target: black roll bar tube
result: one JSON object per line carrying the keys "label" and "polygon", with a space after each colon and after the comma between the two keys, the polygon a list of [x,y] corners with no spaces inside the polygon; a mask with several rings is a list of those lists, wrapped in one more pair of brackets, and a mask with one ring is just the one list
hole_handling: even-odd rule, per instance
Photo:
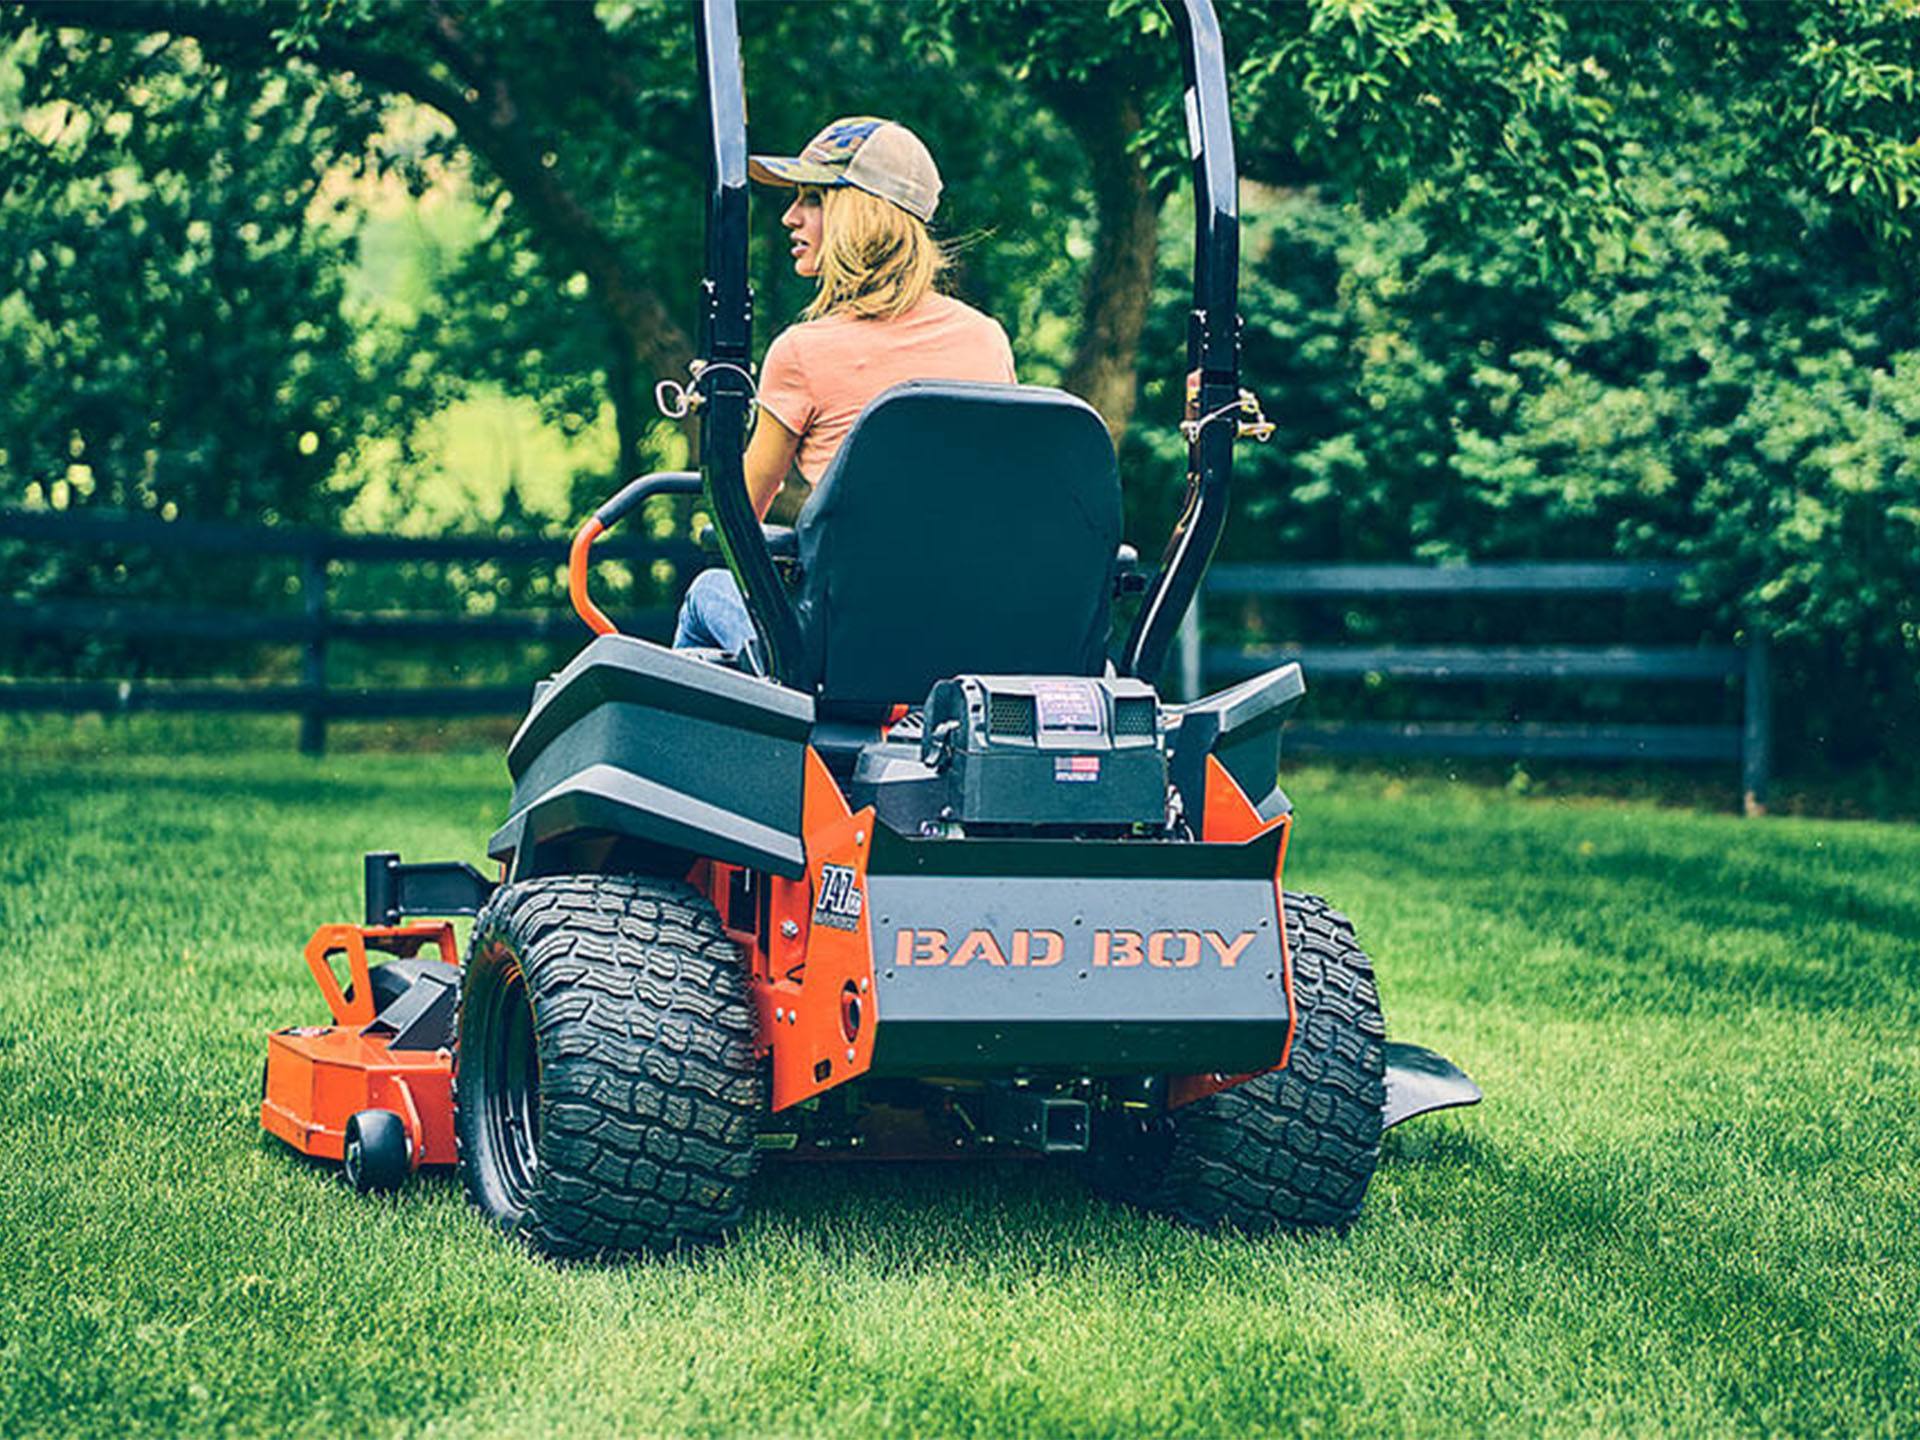
{"label": "black roll bar tube", "polygon": [[748,278],[748,202],[746,112],[735,0],[701,0],[696,47],[709,128],[709,188],[699,344],[700,367],[695,386],[704,393],[700,431],[700,466],[724,557],[738,584],[766,653],[768,674],[790,684],[801,661],[801,638],[795,609],[776,571],[758,518],[747,495],[743,459],[753,387],[750,377],[753,298]]}
{"label": "black roll bar tube", "polygon": [[1228,511],[1233,446],[1238,430],[1240,324],[1237,307],[1238,255],[1238,196],[1224,51],[1219,27],[1210,0],[1164,0],[1180,41],[1185,85],[1184,97],[1195,207],[1195,263],[1193,301],[1188,320],[1186,419],[1203,422],[1189,436],[1188,477],[1183,507],[1165,549],[1157,579],[1143,601],[1118,667],[1121,674],[1154,681],[1217,546]]}

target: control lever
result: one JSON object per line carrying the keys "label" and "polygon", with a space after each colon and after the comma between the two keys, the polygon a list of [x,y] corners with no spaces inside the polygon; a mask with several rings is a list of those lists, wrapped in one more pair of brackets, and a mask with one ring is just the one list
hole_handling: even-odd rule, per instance
{"label": "control lever", "polygon": [[921,749],[921,761],[937,772],[945,770],[952,760],[953,737],[959,729],[961,721],[957,718],[949,718],[930,728],[923,738]]}

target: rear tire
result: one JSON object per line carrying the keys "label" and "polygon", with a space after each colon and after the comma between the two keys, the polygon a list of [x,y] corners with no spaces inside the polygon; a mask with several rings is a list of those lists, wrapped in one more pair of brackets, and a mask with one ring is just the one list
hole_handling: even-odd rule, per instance
{"label": "rear tire", "polygon": [[705,897],[683,883],[628,876],[546,878],[509,886],[494,897],[475,922],[460,1000],[455,1078],[459,1171],[470,1199],[502,1227],[555,1258],[665,1252],[723,1241],[738,1225],[756,1164],[756,1133],[764,1102],[745,967]]}
{"label": "rear tire", "polygon": [[1162,1116],[1143,1119],[1115,1110],[1098,1114],[1088,1176],[1097,1192],[1210,1230],[1225,1224],[1252,1234],[1285,1228],[1320,1228],[1345,1225],[1357,1216],[1378,1160],[1384,1101],[1384,1026],[1371,963],[1356,941],[1350,922],[1318,896],[1287,894],[1285,904],[1298,1022],[1288,1066]]}

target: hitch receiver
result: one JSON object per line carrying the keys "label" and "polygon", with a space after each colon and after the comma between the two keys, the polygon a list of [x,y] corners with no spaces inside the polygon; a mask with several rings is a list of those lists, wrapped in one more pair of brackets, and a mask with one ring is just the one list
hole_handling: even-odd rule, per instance
{"label": "hitch receiver", "polygon": [[1080,1098],[1036,1094],[995,1084],[988,1091],[983,1109],[984,1127],[996,1140],[1047,1153],[1082,1153],[1089,1148],[1089,1105]]}

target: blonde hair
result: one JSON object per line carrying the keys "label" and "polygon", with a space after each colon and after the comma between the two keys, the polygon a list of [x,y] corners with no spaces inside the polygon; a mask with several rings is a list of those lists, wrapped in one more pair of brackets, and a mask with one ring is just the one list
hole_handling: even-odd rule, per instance
{"label": "blonde hair", "polygon": [[829,188],[821,192],[823,209],[818,293],[802,314],[807,321],[840,314],[865,319],[889,319],[907,312],[933,289],[935,278],[950,263],[947,253],[921,220],[891,203],[850,186]]}

